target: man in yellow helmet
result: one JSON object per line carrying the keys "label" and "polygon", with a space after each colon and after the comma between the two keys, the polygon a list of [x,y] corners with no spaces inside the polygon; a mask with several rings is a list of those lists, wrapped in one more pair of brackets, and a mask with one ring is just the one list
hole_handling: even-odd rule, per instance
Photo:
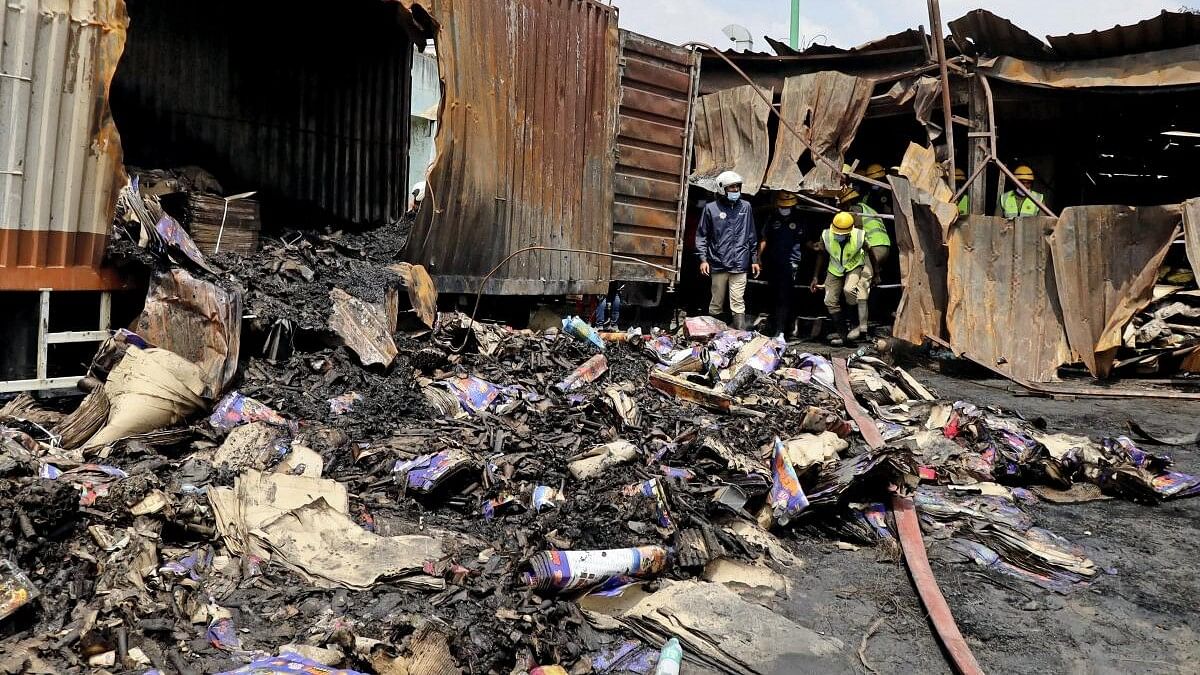
{"label": "man in yellow helmet", "polygon": [[[971,205],[969,193],[964,193],[958,202],[958,211],[960,216],[968,216],[971,212]],[[955,191],[960,190],[966,179],[966,175],[964,170],[960,168],[956,168],[954,172],[954,187]]]}
{"label": "man in yellow helmet", "polygon": [[815,293],[819,284],[821,267],[826,267],[824,302],[832,320],[833,328],[830,338],[831,344],[842,345],[843,314],[841,304],[844,295],[846,303],[857,311],[858,326],[847,335],[850,340],[856,340],[868,334],[868,302],[874,269],[879,267],[864,230],[855,226],[855,216],[847,211],[837,213],[830,227],[822,233],[819,246],[820,254],[809,289]]}
{"label": "man in yellow helmet", "polygon": [[[1035,202],[1016,188],[1002,194],[1001,205],[999,216],[1010,219],[1020,217],[1034,216],[1039,214],[1040,210]],[[1020,165],[1014,172],[1015,178],[1039,201],[1045,204],[1045,198],[1043,194],[1032,189],[1036,177],[1032,168],[1026,165]]]}
{"label": "man in yellow helmet", "polygon": [[879,216],[879,211],[871,205],[868,199],[862,197],[856,187],[852,185],[845,188],[840,198],[841,208],[855,216],[856,226],[862,229],[866,236],[867,245],[874,251],[874,258],[881,264],[889,258],[892,242],[885,223]]}

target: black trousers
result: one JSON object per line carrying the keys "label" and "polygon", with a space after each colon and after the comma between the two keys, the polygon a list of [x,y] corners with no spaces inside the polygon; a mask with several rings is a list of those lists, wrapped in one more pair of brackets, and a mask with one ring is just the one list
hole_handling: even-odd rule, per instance
{"label": "black trousers", "polygon": [[773,306],[771,313],[770,332],[772,336],[781,333],[790,333],[792,320],[795,315],[795,293],[794,280],[789,270],[786,275],[773,275],[768,278],[768,285]]}

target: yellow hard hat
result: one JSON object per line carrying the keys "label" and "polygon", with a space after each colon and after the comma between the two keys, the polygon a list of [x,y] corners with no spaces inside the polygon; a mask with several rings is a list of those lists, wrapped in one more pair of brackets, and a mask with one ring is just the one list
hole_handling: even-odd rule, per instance
{"label": "yellow hard hat", "polygon": [[795,206],[798,202],[798,197],[794,193],[786,191],[779,191],[776,197],[776,207],[790,207]]}
{"label": "yellow hard hat", "polygon": [[1017,167],[1014,173],[1016,178],[1022,181],[1032,181],[1036,178],[1033,169],[1025,164]]}
{"label": "yellow hard hat", "polygon": [[956,168],[954,172],[954,178],[956,183],[960,183],[966,180],[966,175],[964,170],[960,168]]}
{"label": "yellow hard hat", "polygon": [[882,180],[886,175],[885,168],[880,164],[875,163],[868,166],[863,174],[865,177],[876,180]]}
{"label": "yellow hard hat", "polygon": [[859,199],[861,195],[857,188],[852,185],[844,188],[839,196],[839,199],[842,204],[847,204]]}
{"label": "yellow hard hat", "polygon": [[854,215],[848,212],[842,211],[835,215],[832,222],[832,229],[835,234],[849,234],[854,228],[855,220]]}

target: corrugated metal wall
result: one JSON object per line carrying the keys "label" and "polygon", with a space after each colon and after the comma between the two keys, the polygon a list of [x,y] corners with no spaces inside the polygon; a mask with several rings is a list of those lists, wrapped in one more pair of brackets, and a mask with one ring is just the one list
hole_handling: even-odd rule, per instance
{"label": "corrugated metal wall", "polygon": [[[698,53],[634,33],[621,30],[621,90],[617,162],[614,180],[615,190],[613,252],[638,258],[660,266],[676,267],[683,223],[682,203],[686,196],[685,177],[690,162],[692,105],[699,61]],[[676,280],[676,274],[630,262],[613,261],[612,268],[613,279],[635,281],[668,282]]]}
{"label": "corrugated metal wall", "polygon": [[8,3],[0,13],[0,33],[4,37],[0,58],[0,291],[44,287],[81,290],[114,286],[95,270],[104,250],[117,188],[122,178],[121,143],[109,115],[106,93],[124,43],[126,18],[122,0],[29,0]]}
{"label": "corrugated metal wall", "polygon": [[144,167],[201,166],[218,177],[226,191],[258,190],[262,199],[295,207],[317,207],[331,219],[376,223],[399,217],[406,206],[409,94],[412,42],[400,23],[403,10],[394,4],[371,0],[316,1],[178,2],[155,0],[129,0],[130,38],[113,89],[113,108],[124,140],[127,163]]}
{"label": "corrugated metal wall", "polygon": [[[532,244],[608,252],[611,245],[618,43],[616,10],[589,0],[406,0],[404,4],[425,7],[439,26],[437,45],[445,93],[437,140],[438,154],[421,214],[410,238],[409,259],[426,265],[444,292],[474,292],[483,276],[512,251]],[[516,257],[487,284],[487,293],[532,295],[606,291],[610,275],[609,258],[571,253],[535,252]]]}

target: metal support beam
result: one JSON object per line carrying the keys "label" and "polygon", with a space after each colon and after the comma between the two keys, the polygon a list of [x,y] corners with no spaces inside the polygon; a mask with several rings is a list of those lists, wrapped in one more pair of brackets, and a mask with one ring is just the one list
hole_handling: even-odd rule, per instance
{"label": "metal support beam", "polygon": [[970,79],[970,116],[973,130],[970,134],[968,165],[969,182],[955,189],[967,188],[969,196],[970,215],[986,215],[987,206],[986,199],[987,191],[986,168],[991,153],[989,145],[995,130],[990,126],[988,102],[983,82],[978,75]]}
{"label": "metal support beam", "polygon": [[107,291],[100,292],[98,330],[90,331],[77,331],[49,332],[50,307],[51,289],[43,288],[39,289],[38,330],[36,349],[36,366],[35,377],[31,379],[0,381],[0,394],[31,391],[45,391],[77,388],[77,384],[85,375],[66,377],[48,378],[48,369],[49,346],[55,344],[68,344],[94,342],[102,342],[111,336],[111,293]]}
{"label": "metal support beam", "polygon": [[46,334],[46,344],[61,344],[94,342],[101,342],[108,339],[110,332],[106,330],[98,331],[77,331],[50,333]]}
{"label": "metal support beam", "polygon": [[47,341],[50,307],[50,289],[40,289],[39,294],[38,337],[36,351],[36,379],[41,380],[46,379],[48,370],[48,346]]}
{"label": "metal support beam", "polygon": [[22,380],[6,381],[0,382],[0,394],[50,390],[74,389],[83,376],[73,377],[45,378]]}
{"label": "metal support beam", "polygon": [[928,0],[928,4],[934,47],[940,70],[944,116],[944,125],[946,141],[949,158],[949,172],[952,177],[955,169],[954,121],[944,34],[939,0]]}

